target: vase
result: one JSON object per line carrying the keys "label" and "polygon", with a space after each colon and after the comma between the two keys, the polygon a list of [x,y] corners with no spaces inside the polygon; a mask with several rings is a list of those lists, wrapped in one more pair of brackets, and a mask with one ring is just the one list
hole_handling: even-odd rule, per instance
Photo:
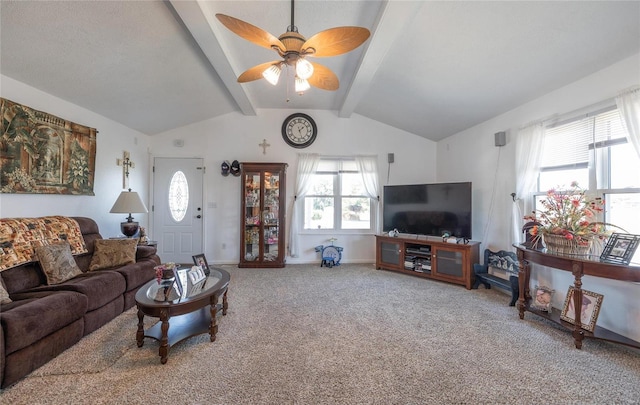
{"label": "vase", "polygon": [[560,254],[583,255],[587,255],[591,249],[593,241],[593,238],[586,238],[586,243],[580,243],[574,239],[566,239],[563,235],[549,234],[543,234],[543,240],[546,247],[550,253]]}

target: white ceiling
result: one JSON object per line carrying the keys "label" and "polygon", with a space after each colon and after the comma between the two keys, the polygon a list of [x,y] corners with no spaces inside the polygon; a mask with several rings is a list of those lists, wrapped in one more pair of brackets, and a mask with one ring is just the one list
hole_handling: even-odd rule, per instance
{"label": "white ceiling", "polygon": [[340,88],[334,92],[312,89],[301,96],[288,91],[284,79],[275,88],[263,80],[240,85],[235,81],[238,75],[254,65],[278,59],[275,52],[257,46],[231,33],[213,15],[222,13],[244,20],[279,37],[290,23],[290,4],[289,0],[255,1],[1,1],[0,73],[150,135],[235,111],[250,115],[260,114],[260,109],[326,109],[343,118],[356,113],[435,141],[445,138],[640,52],[640,1],[516,1],[326,1],[300,0],[295,3],[295,24],[305,38],[328,28],[349,25],[366,27],[373,33],[364,45],[345,55],[314,59],[332,69],[340,79]]}

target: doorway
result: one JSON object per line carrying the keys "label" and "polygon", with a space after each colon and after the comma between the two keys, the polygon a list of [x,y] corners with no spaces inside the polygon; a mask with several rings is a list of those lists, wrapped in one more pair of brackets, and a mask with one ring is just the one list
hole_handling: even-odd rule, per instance
{"label": "doorway", "polygon": [[202,158],[155,158],[153,169],[153,200],[152,204],[153,222],[153,236],[158,242],[158,254],[163,262],[186,263],[192,263],[192,256],[203,253],[203,183],[204,167]]}

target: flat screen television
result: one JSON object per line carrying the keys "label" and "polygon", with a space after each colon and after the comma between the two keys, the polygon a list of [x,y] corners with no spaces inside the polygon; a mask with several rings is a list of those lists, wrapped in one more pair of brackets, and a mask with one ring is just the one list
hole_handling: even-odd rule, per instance
{"label": "flat screen television", "polygon": [[452,236],[471,239],[472,235],[472,182],[457,182],[455,183],[446,183],[384,186],[383,197],[383,230],[387,232],[396,229],[401,233],[435,236],[441,236],[447,232]]}

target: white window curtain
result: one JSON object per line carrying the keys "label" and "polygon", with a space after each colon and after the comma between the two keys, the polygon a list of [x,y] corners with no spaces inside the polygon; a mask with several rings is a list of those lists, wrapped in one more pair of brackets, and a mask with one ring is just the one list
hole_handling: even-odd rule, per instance
{"label": "white window curtain", "polygon": [[640,155],[640,88],[636,88],[632,90],[624,92],[617,97],[616,98],[616,104],[627,130],[627,139],[633,146],[639,157]]}
{"label": "white window curtain", "polygon": [[533,206],[532,193],[537,191],[537,178],[540,168],[544,142],[544,130],[542,122],[536,122],[519,130],[516,140],[516,158],[515,162],[516,178],[516,195],[514,199],[512,211],[512,241],[517,244],[521,243],[523,235],[521,233],[523,222],[523,216],[532,212]]}
{"label": "white window curtain", "polygon": [[298,154],[298,165],[296,179],[296,186],[294,198],[291,209],[291,219],[289,222],[289,253],[291,257],[298,257],[300,252],[299,241],[299,229],[303,219],[301,216],[303,212],[304,197],[307,195],[311,186],[310,178],[316,172],[320,159],[318,154]]}
{"label": "white window curtain", "polygon": [[[380,200],[379,193],[377,160],[377,156],[357,156],[355,158],[358,171],[360,172],[362,176],[366,194],[375,202],[376,224],[376,233],[379,233],[379,226],[380,222],[377,215]],[[374,206],[372,203],[372,209]]]}

